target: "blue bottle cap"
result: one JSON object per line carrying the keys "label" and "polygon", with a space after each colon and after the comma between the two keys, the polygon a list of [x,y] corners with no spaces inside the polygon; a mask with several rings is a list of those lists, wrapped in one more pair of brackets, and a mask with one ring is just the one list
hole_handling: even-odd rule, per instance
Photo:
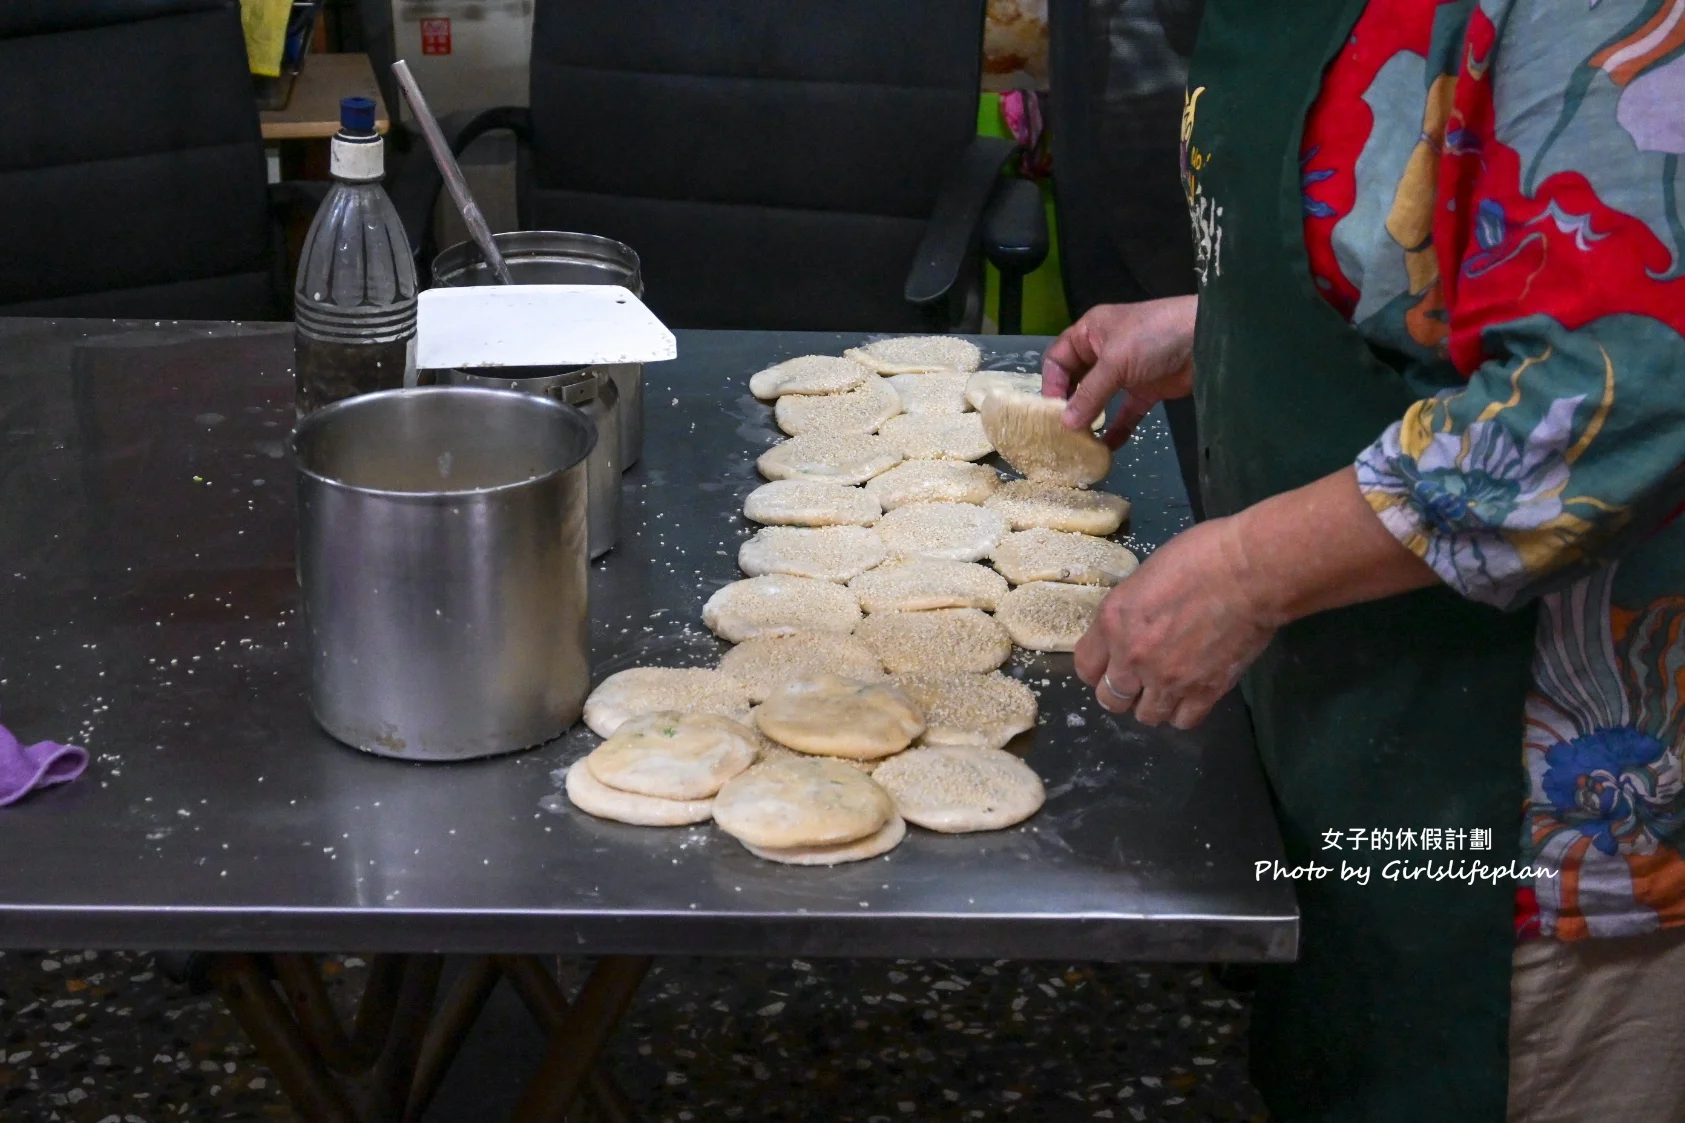
{"label": "blue bottle cap", "polygon": [[340,104],[341,131],[354,135],[375,135],[375,104],[372,98],[358,96],[342,98]]}

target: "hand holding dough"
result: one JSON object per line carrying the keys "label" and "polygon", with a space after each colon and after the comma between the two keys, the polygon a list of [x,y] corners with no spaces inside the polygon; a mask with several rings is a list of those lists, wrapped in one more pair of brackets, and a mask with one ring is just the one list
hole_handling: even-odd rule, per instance
{"label": "hand holding dough", "polygon": [[1110,470],[1111,450],[1091,433],[1067,430],[1062,423],[1065,401],[1009,390],[995,390],[986,397],[980,410],[985,434],[1004,459],[1028,479],[1070,486],[1087,486],[1104,479]]}

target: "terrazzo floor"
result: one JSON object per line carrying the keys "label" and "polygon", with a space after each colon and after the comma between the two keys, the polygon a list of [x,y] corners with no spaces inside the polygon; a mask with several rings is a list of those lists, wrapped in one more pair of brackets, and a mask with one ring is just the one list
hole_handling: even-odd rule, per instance
{"label": "terrazzo floor", "polygon": [[[1263,1121],[1262,1105],[1245,1079],[1246,1002],[1201,967],[915,961],[748,961],[689,959],[658,962],[608,1049],[610,1070],[646,1121],[772,1121],[821,1119],[844,1123],[992,1120]],[[166,978],[143,953],[6,952],[0,960],[0,1120],[21,1123],[160,1123],[179,1120],[294,1120],[278,1088],[214,993],[196,995]],[[499,990],[429,1112],[427,1122],[502,1119],[540,1057],[544,1042],[506,987]],[[362,963],[352,957],[328,963],[339,996],[347,999],[359,989]],[[563,963],[564,981],[574,981],[581,965]]]}

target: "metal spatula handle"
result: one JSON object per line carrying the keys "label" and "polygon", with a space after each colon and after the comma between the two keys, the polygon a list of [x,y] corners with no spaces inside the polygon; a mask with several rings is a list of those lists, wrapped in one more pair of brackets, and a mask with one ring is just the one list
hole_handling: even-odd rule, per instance
{"label": "metal spatula handle", "polygon": [[405,61],[397,60],[392,67],[406,101],[410,105],[446,185],[461,214],[469,232],[500,284],[507,285],[513,284],[511,275],[481,211],[472,196],[460,168]]}

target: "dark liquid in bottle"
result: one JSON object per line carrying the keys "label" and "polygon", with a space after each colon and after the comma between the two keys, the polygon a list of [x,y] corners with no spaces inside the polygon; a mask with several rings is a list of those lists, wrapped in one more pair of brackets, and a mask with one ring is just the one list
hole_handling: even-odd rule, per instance
{"label": "dark liquid in bottle", "polygon": [[414,338],[392,342],[352,344],[320,340],[296,331],[294,365],[297,415],[301,418],[321,407],[361,394],[403,387]]}

